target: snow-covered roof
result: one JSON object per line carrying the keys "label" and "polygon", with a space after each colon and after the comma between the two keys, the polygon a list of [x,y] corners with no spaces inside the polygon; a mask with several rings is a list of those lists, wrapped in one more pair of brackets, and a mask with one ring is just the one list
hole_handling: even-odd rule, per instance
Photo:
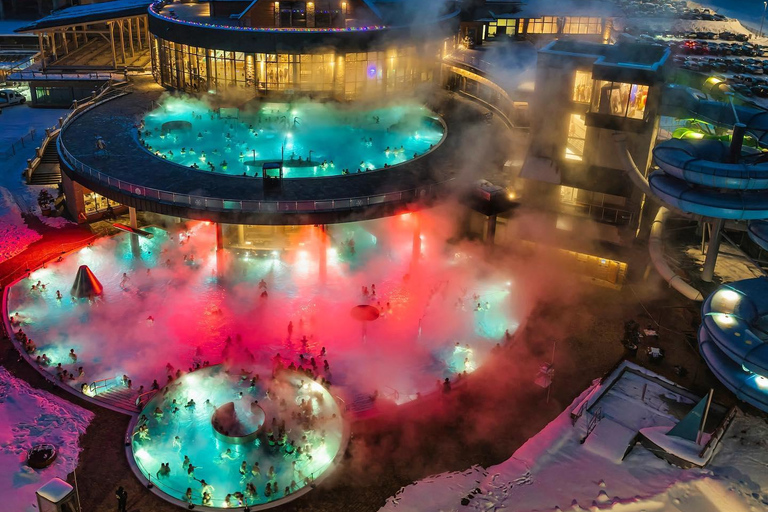
{"label": "snow-covered roof", "polygon": [[55,11],[50,14],[16,30],[16,32],[27,32],[82,23],[103,21],[116,18],[140,15],[146,13],[151,0],[112,0],[107,2],[69,7]]}
{"label": "snow-covered roof", "polygon": [[[4,20],[0,22],[0,36],[14,36],[18,37],[20,35],[15,33],[16,30],[29,24],[30,22],[27,20]],[[25,36],[34,37],[32,34],[22,34]]]}
{"label": "snow-covered roof", "polygon": [[[549,0],[534,0],[520,5],[520,11],[516,13],[508,14],[501,12],[497,13],[497,17],[502,18],[540,18],[543,16],[563,16],[570,17],[574,16],[597,17],[606,18],[610,17],[623,16],[622,12],[614,5],[610,3],[597,0],[587,2],[567,1],[559,0],[555,1]],[[494,9],[491,5],[490,10],[494,13]]]}
{"label": "snow-covered roof", "polygon": [[54,478],[51,480],[36,491],[38,495],[53,503],[58,503],[72,492],[73,487],[64,481],[58,478]]}

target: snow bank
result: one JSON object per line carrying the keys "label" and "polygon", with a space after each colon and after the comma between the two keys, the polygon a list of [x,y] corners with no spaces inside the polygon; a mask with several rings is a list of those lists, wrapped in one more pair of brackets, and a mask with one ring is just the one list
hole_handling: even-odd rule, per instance
{"label": "snow bank", "polygon": [[739,416],[734,421],[712,462],[704,469],[682,469],[670,465],[639,445],[622,461],[617,458],[618,448],[626,444],[625,435],[616,435],[617,431],[647,428],[668,431],[675,420],[663,405],[675,400],[669,389],[646,386],[644,395],[636,395],[638,375],[634,372],[629,379],[620,379],[599,401],[604,417],[583,445],[580,441],[585,435],[590,413],[585,413],[573,426],[570,414],[590,394],[602,388],[597,382],[589,388],[552,422],[518,449],[509,460],[485,470],[475,467],[463,473],[453,473],[434,476],[403,488],[379,512],[457,512],[511,510],[522,512],[609,510],[613,512],[739,512],[765,510],[768,505],[768,451],[763,448],[768,442],[768,423],[759,418]]}
{"label": "snow bank", "polygon": [[[2,501],[1,510],[17,512],[31,512],[36,510],[35,490],[55,476],[66,480],[66,475],[76,469],[79,451],[79,436],[83,434],[94,415],[88,411],[43,391],[29,387],[25,382],[15,378],[4,368],[0,366],[0,494]],[[51,466],[43,470],[35,470],[25,465],[27,450],[38,443],[50,443],[58,448],[58,456]]]}
{"label": "snow bank", "polygon": [[2,244],[0,244],[0,262],[7,260],[24,250],[27,246],[41,238],[40,234],[26,226],[21,215],[21,211],[10,192],[5,187],[0,187],[0,240],[2,240]]}
{"label": "snow bank", "polygon": [[68,225],[75,225],[75,223],[68,220],[62,217],[48,217],[41,215],[37,215],[42,222],[48,226],[58,229],[60,229]]}

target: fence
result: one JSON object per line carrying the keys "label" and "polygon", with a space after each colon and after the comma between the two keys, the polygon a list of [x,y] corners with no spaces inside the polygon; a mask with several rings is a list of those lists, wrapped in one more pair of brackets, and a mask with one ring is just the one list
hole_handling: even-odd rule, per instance
{"label": "fence", "polygon": [[29,132],[21,137],[16,141],[12,143],[0,154],[0,158],[6,160],[16,155],[18,151],[31,145],[34,140],[36,136],[36,130],[32,128]]}

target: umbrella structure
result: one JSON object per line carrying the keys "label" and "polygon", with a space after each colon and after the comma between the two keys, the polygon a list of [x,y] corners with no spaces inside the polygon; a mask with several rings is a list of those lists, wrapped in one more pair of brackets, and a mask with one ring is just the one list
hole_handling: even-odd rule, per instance
{"label": "umbrella structure", "polygon": [[366,329],[367,323],[374,321],[379,318],[380,314],[379,310],[375,307],[370,305],[356,305],[350,311],[350,315],[356,320],[360,321],[362,325],[362,338],[364,342],[366,339]]}
{"label": "umbrella structure", "polygon": [[96,277],[87,265],[81,265],[78,270],[76,277],[71,290],[71,295],[77,298],[86,298],[101,295],[103,291],[103,286]]}

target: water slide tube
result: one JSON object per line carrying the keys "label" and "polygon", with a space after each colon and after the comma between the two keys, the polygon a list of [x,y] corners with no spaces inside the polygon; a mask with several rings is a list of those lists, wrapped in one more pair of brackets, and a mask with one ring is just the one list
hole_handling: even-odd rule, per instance
{"label": "water slide tube", "polygon": [[759,408],[764,411],[768,411],[768,331],[768,278],[754,278],[720,286],[702,305],[702,322],[698,336],[700,352],[712,371],[738,398]]}
{"label": "water slide tube", "polygon": [[653,150],[654,160],[660,169],[649,176],[648,181],[652,192],[663,201],[683,211],[707,217],[737,220],[755,220],[768,218],[768,161],[751,163],[748,159],[737,163],[729,163],[730,155],[728,145],[718,140],[685,140],[671,139],[657,145]]}
{"label": "water slide tube", "polygon": [[[652,263],[658,272],[672,288],[691,300],[702,301],[703,297],[701,292],[689,284],[671,268],[664,257],[663,242],[663,229],[669,211],[666,207],[662,206],[652,224],[649,239],[649,251]],[[655,197],[652,193],[647,180],[641,171],[636,166],[626,144],[626,135],[616,132],[614,139],[617,146],[619,156],[622,161],[625,170],[635,185],[649,198]],[[686,212],[676,211],[681,215],[690,216]]]}

